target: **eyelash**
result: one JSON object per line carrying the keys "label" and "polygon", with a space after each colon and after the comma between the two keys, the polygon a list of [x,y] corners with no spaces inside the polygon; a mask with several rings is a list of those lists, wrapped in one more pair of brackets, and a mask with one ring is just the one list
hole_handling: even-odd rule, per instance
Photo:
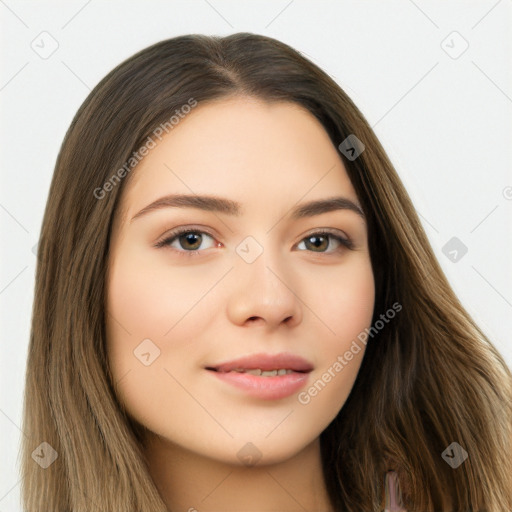
{"label": "eyelash", "polygon": [[[171,243],[181,235],[190,233],[197,234],[205,234],[214,239],[216,238],[207,231],[199,230],[191,228],[181,227],[183,228],[177,228],[170,232],[168,236],[154,245],[155,248],[160,248],[171,245]],[[311,233],[302,239],[301,242],[314,236],[323,236],[328,235],[340,242],[341,245],[350,250],[354,249],[354,244],[350,239],[339,236],[338,232],[327,228],[323,230]],[[199,254],[203,250],[197,250],[189,251],[173,249],[181,256],[186,257],[193,257]],[[328,255],[333,253],[327,252],[320,252],[316,254],[324,254]],[[332,252],[339,252],[339,247],[338,250]]]}

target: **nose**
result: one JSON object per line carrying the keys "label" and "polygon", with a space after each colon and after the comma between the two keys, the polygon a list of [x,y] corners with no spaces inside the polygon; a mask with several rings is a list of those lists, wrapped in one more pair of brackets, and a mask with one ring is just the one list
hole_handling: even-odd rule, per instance
{"label": "nose", "polygon": [[270,331],[275,330],[282,324],[292,327],[298,325],[302,320],[302,303],[300,299],[300,290],[296,290],[297,283],[293,278],[293,272],[284,266],[277,255],[266,249],[250,264],[242,258],[237,259],[232,275],[232,289],[228,301],[227,311],[229,319],[237,325],[260,325]]}

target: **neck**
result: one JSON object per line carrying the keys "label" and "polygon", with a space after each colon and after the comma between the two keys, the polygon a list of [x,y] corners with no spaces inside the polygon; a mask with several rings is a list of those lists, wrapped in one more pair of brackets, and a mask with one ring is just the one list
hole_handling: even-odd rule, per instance
{"label": "neck", "polygon": [[151,434],[146,444],[145,450],[151,475],[168,509],[173,512],[212,512],[221,510],[227,512],[264,512],[277,510],[291,512],[299,511],[334,512],[327,495],[322,469],[319,438],[290,459],[275,464],[263,466],[247,466],[233,465],[204,457],[174,444],[158,436]]}

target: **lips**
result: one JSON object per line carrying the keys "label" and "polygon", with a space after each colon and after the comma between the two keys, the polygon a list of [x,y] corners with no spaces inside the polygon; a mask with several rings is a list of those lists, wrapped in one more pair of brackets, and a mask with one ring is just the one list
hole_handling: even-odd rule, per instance
{"label": "lips", "polygon": [[243,372],[247,372],[251,370],[259,370],[266,372],[284,370],[289,370],[293,372],[307,373],[313,370],[313,365],[303,358],[296,355],[286,353],[274,354],[256,354],[240,358],[213,366],[206,367],[206,369],[224,373],[234,371]]}
{"label": "lips", "polygon": [[275,400],[287,397],[300,390],[307,383],[310,373],[313,369],[313,365],[301,357],[292,354],[283,353],[275,355],[265,354],[258,354],[244,357],[212,366],[204,367],[214,376],[221,381],[242,391],[247,395],[266,400]]}

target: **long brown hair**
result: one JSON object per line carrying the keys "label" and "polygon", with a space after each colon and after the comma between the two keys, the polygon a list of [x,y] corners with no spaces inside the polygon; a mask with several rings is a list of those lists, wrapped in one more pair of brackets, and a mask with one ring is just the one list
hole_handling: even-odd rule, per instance
{"label": "long brown hair", "polygon": [[[366,119],[342,89],[329,76],[295,50],[273,38],[247,33],[238,33],[224,37],[187,35],[165,40],[143,50],[117,66],[92,91],[77,112],[66,135],[57,160],[41,230],[25,388],[22,447],[22,501],[29,512],[105,510],[119,512],[162,512],[167,510],[150,476],[141,445],[141,433],[118,403],[105,349],[105,300],[110,231],[122,190],[134,173],[125,167],[131,156],[157,128],[192,98],[199,103],[245,94],[268,101],[295,102],[308,110],[321,122],[335,147],[353,133],[366,147],[355,161],[340,154],[367,218],[370,253],[376,284],[374,322],[397,301],[404,310],[369,340],[355,384],[342,410],[321,435],[324,476],[333,507],[340,511],[382,511],[386,471],[396,470],[407,511],[482,510],[501,512],[512,509],[512,375],[503,358],[459,302],[438,263],[408,195],[390,161]],[[455,469],[441,455],[454,441],[468,453],[467,459]],[[46,457],[50,451],[47,442],[58,456],[45,470],[32,456],[35,449]],[[111,178],[123,165],[126,172],[115,183]]]}

